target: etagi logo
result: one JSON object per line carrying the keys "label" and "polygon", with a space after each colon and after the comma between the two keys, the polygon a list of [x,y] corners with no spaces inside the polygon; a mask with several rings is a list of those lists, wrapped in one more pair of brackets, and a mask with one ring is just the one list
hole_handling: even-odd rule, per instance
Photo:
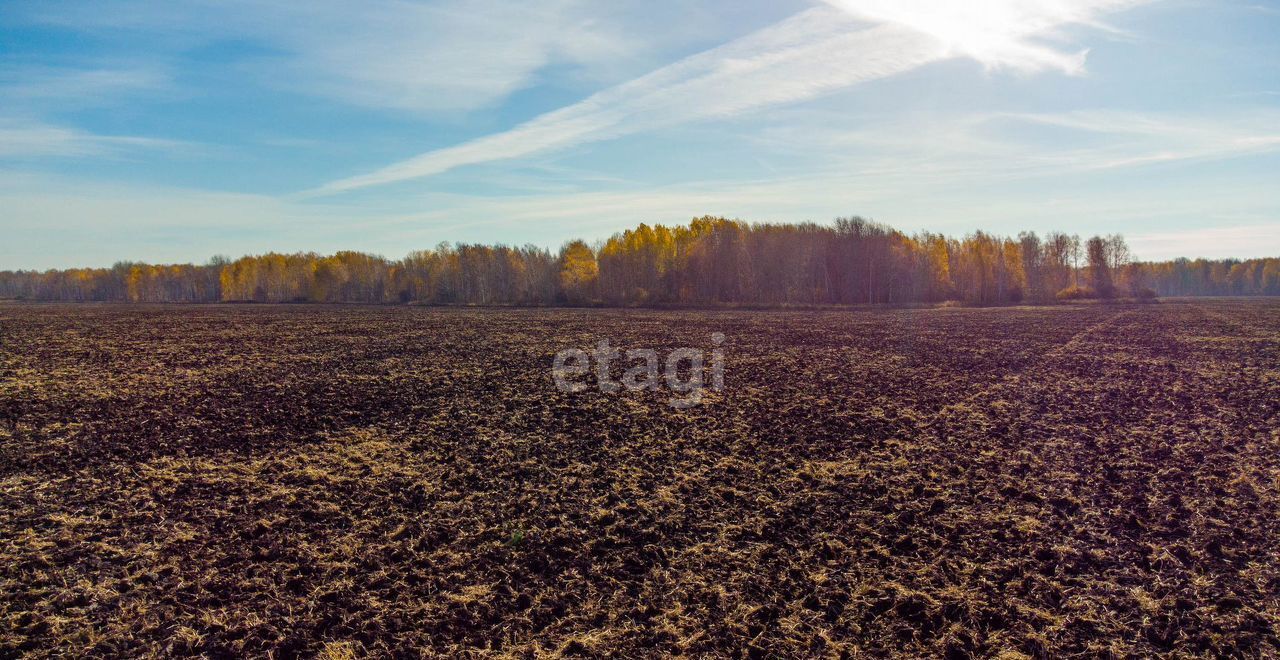
{"label": "etagi logo", "polygon": [[[576,348],[561,350],[554,357],[552,373],[557,389],[562,392],[574,393],[586,390],[589,384],[573,379],[589,374],[594,359],[596,383],[599,392],[611,394],[624,390],[632,392],[659,389],[664,381],[668,388],[677,395],[668,400],[671,407],[685,409],[701,403],[707,380],[711,390],[718,392],[724,388],[724,352],[721,346],[725,340],[725,334],[717,332],[711,335],[710,365],[706,367],[706,351],[698,348],[682,347],[674,349],[661,361],[657,350],[644,348],[621,350],[612,346],[607,339],[599,341],[594,350],[590,352]],[[613,380],[614,362],[624,358],[620,380]],[[660,364],[665,368],[660,375]]]}

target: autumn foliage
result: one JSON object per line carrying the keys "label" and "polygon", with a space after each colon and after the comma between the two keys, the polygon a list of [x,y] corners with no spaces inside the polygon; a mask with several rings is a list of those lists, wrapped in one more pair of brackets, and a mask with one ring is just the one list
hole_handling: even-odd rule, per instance
{"label": "autumn foliage", "polygon": [[569,242],[556,254],[534,246],[515,247],[447,243],[394,260],[359,252],[268,254],[231,260],[218,257],[204,265],[119,263],[110,268],[0,272],[0,297],[43,300],[147,302],[332,302],[513,305],[657,305],[676,304],[801,305],[907,303],[955,300],[982,305],[1049,302],[1088,297],[1151,298],[1157,295],[1280,295],[1280,259],[1134,262],[1121,236],[1096,236],[1084,241],[1060,232],[1003,237],[979,231],[959,239],[926,232],[912,236],[863,218],[840,218],[832,224],[755,224],[703,216],[685,226],[639,225],[593,247],[580,240]]}

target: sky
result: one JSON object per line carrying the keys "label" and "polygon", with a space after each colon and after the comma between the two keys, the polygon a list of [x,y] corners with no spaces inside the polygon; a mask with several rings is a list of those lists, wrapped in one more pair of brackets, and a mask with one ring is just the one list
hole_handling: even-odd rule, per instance
{"label": "sky", "polygon": [[1137,258],[1280,256],[1280,0],[973,0],[445,0],[93,2],[0,1],[0,270],[103,266],[122,260],[204,263],[213,255],[355,249],[395,258],[448,240],[556,248],[570,238],[597,240],[642,222],[676,224],[707,214],[760,222],[829,221],[838,216],[867,216],[904,231],[1123,233]]}

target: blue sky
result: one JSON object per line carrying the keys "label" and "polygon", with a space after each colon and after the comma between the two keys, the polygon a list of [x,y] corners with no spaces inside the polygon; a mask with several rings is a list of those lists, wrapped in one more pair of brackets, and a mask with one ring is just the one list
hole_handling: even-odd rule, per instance
{"label": "blue sky", "polygon": [[9,0],[0,11],[0,269],[107,265],[119,259],[199,263],[216,254],[359,249],[394,257],[447,240],[555,246],[570,238],[598,239],[641,222],[681,223],[703,213],[760,221],[822,221],[858,213],[907,231],[1125,233],[1138,258],[1280,256],[1280,3],[1113,0],[852,0],[403,1],[44,2]]}

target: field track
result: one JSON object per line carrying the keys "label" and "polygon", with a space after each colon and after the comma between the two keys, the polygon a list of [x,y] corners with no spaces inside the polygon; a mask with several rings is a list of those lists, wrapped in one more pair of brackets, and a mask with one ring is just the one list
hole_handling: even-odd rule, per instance
{"label": "field track", "polygon": [[[804,657],[878,655],[971,657],[1280,656],[1280,301],[1222,298],[1136,305],[796,312],[467,309],[337,306],[145,306],[0,304],[0,657],[74,655],[473,656],[649,656]],[[715,331],[727,335],[725,389],[686,411],[667,405],[672,393],[558,393],[551,377],[552,355],[568,347],[709,348]]]}

